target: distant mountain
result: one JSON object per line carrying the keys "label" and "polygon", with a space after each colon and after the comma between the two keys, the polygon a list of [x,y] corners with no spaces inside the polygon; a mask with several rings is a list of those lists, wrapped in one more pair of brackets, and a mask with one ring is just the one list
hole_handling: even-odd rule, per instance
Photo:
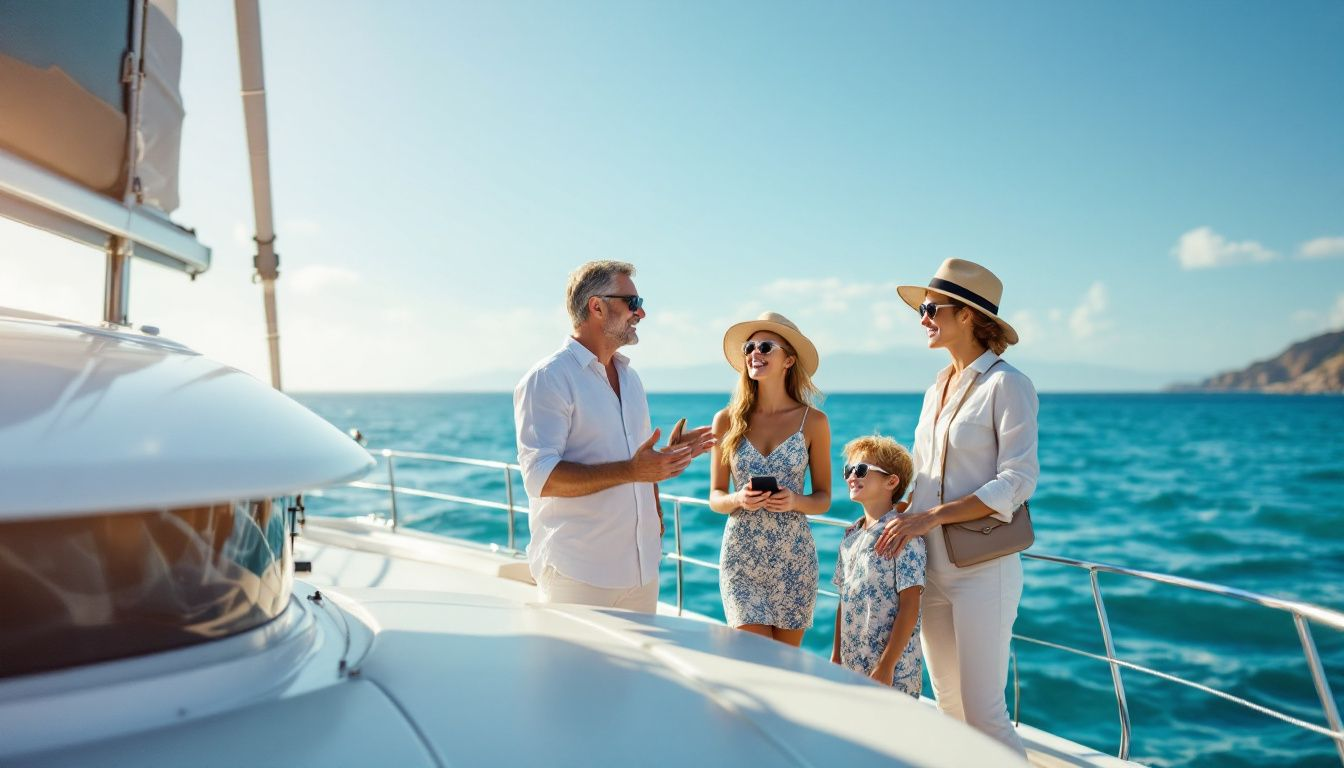
{"label": "distant mountain", "polygon": [[[923,392],[947,361],[946,353],[917,349],[896,348],[869,353],[845,353],[831,355],[823,359],[816,382],[824,392]],[[1039,392],[1127,392],[1158,391],[1174,379],[1185,378],[1192,374],[1179,371],[1144,371],[1071,362],[1057,362],[1018,357],[1010,351],[1005,358],[1031,377]],[[737,375],[722,361],[688,366],[662,367],[644,362],[636,358],[634,362],[647,389],[656,392],[718,392],[729,393]],[[435,389],[458,391],[511,391],[526,370],[496,370],[439,382]]]}
{"label": "distant mountain", "polygon": [[1169,388],[1174,391],[1248,391],[1274,393],[1344,393],[1344,330],[1327,333],[1295,344],[1274,358],[1254,363],[1243,370],[1221,373],[1196,384],[1178,384]]}

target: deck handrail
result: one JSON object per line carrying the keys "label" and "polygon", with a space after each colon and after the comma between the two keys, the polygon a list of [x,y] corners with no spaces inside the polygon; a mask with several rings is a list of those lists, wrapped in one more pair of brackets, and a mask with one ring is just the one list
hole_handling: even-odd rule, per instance
{"label": "deck handrail", "polygon": [[[1310,628],[1312,622],[1344,633],[1344,613],[1325,607],[1175,575],[1053,555],[1025,552],[1023,558],[1087,571],[1105,651],[1104,655],[1015,633],[1013,639],[1106,663],[1110,666],[1121,732],[1117,757],[1129,759],[1131,727],[1121,670],[1131,670],[1194,689],[1333,740],[1344,766],[1344,728]],[[1326,726],[1315,724],[1257,702],[1117,657],[1098,573],[1121,575],[1236,600],[1291,614],[1320,703]],[[383,458],[387,466],[387,484],[358,481],[347,484],[351,487],[388,492],[391,529],[395,530],[399,524],[396,496],[404,494],[505,511],[508,525],[507,550],[519,554],[516,544],[516,513],[529,514],[528,506],[518,506],[514,501],[513,472],[521,473],[521,467],[515,463],[392,449],[371,449],[369,453]],[[502,503],[397,485],[395,477],[396,458],[463,465],[503,471],[506,501]],[[709,507],[708,500],[690,496],[661,495],[662,502],[672,502],[674,551],[662,556],[676,565],[676,607],[679,615],[684,611],[684,564],[719,570],[719,564],[685,555],[682,545],[681,514],[683,505]],[[807,515],[809,522],[815,525],[847,528],[853,521],[826,516]],[[1015,697],[1019,687],[1014,653],[1013,678]],[[818,587],[817,594],[838,598],[838,594]],[[1015,699],[1014,717],[1020,716]]]}

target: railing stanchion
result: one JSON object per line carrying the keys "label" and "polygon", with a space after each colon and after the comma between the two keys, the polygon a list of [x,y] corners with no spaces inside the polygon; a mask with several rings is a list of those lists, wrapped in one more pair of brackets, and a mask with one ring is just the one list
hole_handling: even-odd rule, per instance
{"label": "railing stanchion", "polygon": [[1015,726],[1020,726],[1021,722],[1020,711],[1020,690],[1017,660],[1015,650],[1010,640],[1010,660],[1012,672],[1013,692],[1013,717]]}
{"label": "railing stanchion", "polygon": [[[1303,616],[1294,611],[1293,617],[1322,707],[1329,730],[1344,737],[1344,727],[1341,723],[1340,715],[1334,700],[1330,685],[1323,668],[1309,626]],[[1344,741],[1336,737],[1335,746],[1343,765],[1344,763]]]}
{"label": "railing stanchion", "polygon": [[507,517],[507,545],[510,550],[516,550],[515,514],[514,505],[514,498],[511,477],[511,471],[507,464],[504,468],[504,477],[506,492],[506,499],[508,508]]}
{"label": "railing stanchion", "polygon": [[681,524],[681,504],[680,500],[673,500],[674,522],[674,536],[676,556],[676,607],[678,616],[683,615],[684,597],[684,582],[682,537]]}
{"label": "railing stanchion", "polygon": [[1126,697],[1120,668],[1117,662],[1112,635],[1106,611],[1100,590],[1097,570],[1091,567],[1089,571],[1094,601],[1098,616],[1105,649],[1112,676],[1121,727],[1121,734],[1118,756],[1122,761],[1129,758],[1131,729]]}
{"label": "railing stanchion", "polygon": [[382,453],[387,463],[387,467],[391,520],[391,528],[393,531],[397,530],[398,524],[398,513],[396,497],[396,488],[394,470],[394,458],[390,450],[384,450]]}

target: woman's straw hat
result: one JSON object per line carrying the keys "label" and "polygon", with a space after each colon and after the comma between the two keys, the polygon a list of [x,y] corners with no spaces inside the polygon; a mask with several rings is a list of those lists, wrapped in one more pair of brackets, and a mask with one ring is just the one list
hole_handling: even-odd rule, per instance
{"label": "woman's straw hat", "polygon": [[740,372],[745,367],[745,356],[742,352],[742,347],[753,334],[762,331],[768,331],[776,334],[784,339],[792,350],[802,368],[810,375],[815,374],[819,364],[819,356],[813,343],[798,329],[796,325],[781,314],[768,311],[760,315],[758,319],[735,324],[726,331],[723,343],[724,354],[729,363]]}
{"label": "woman's straw hat", "polygon": [[917,310],[927,291],[933,291],[949,296],[978,310],[1001,326],[1009,344],[1016,344],[1019,339],[1017,332],[998,315],[1002,296],[1002,283],[994,274],[984,267],[969,261],[954,258],[945,260],[927,286],[902,285],[897,288],[898,295],[909,305]]}

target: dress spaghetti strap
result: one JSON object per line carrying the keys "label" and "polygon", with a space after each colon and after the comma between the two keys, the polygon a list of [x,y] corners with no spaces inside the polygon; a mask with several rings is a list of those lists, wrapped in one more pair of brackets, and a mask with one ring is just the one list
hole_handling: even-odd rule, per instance
{"label": "dress spaghetti strap", "polygon": [[811,409],[809,405],[806,409],[803,417],[798,431],[802,431],[805,425],[807,417]]}

